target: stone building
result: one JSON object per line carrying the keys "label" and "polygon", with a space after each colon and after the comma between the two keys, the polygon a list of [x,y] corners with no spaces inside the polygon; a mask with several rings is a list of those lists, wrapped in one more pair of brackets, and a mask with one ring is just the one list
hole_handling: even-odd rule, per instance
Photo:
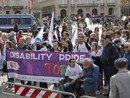
{"label": "stone building", "polygon": [[[71,0],[71,15],[81,15],[83,17],[89,16],[94,15],[92,14],[104,16],[110,14],[108,15],[112,15],[113,14],[118,16],[119,17],[121,16],[120,1],[121,0]],[[67,10],[68,4],[67,0],[40,0],[38,1],[40,6],[42,10],[42,17],[47,16],[51,16],[52,11],[54,10],[55,12],[55,18],[62,17],[62,18],[67,16],[68,8]]]}
{"label": "stone building", "polygon": [[125,16],[130,16],[130,0],[121,0],[121,14]]}
{"label": "stone building", "polygon": [[0,14],[23,14],[28,12],[28,5],[27,1],[29,0],[4,0],[4,2],[1,2],[0,0]]}

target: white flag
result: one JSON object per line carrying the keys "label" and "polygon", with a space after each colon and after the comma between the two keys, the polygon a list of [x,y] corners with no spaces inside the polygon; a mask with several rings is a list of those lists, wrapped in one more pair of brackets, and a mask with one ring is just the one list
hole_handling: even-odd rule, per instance
{"label": "white flag", "polygon": [[49,43],[52,47],[53,34],[52,35],[53,30],[54,20],[54,12],[53,10],[52,15],[50,27],[48,39],[49,39]]}
{"label": "white flag", "polygon": [[77,26],[74,34],[71,40],[71,41],[73,45],[74,46],[75,46],[75,42],[77,38],[78,40],[78,28]]}
{"label": "white flag", "polygon": [[34,44],[35,44],[36,41],[40,41],[42,44],[42,39],[43,35],[44,31],[43,33],[44,28],[44,24],[43,26],[40,30],[35,38],[33,37],[32,36],[31,43]]}
{"label": "white flag", "polygon": [[3,60],[6,60],[6,42],[4,43],[3,54]]}
{"label": "white flag", "polygon": [[58,42],[58,38],[56,30],[55,29],[54,34]]}

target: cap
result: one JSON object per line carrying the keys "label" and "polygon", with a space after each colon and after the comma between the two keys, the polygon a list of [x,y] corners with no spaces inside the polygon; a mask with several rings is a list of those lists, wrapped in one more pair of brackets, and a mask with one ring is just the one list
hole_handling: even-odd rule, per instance
{"label": "cap", "polygon": [[120,68],[122,68],[126,66],[127,63],[128,65],[128,60],[125,58],[119,58],[114,62],[115,66],[115,67]]}

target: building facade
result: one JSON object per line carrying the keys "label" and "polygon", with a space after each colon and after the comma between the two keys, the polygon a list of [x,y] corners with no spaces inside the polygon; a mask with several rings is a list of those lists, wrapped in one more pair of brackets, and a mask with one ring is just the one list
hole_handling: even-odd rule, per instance
{"label": "building facade", "polygon": [[28,5],[27,1],[29,0],[4,0],[4,2],[1,2],[0,0],[0,14],[23,14],[28,12]]}
{"label": "building facade", "polygon": [[121,0],[121,11],[122,17],[123,15],[126,16],[130,16],[130,0]]}
{"label": "building facade", "polygon": [[[107,15],[111,15],[113,14],[118,16],[119,17],[120,17],[122,13],[121,14],[120,4],[120,0],[71,0],[71,15],[81,15],[79,16],[85,17],[93,15],[93,14],[98,15],[104,16]],[[55,11],[55,18],[61,17],[62,18],[67,16],[68,8],[68,0],[39,0],[40,7],[42,8],[42,17],[46,16],[50,16],[53,10]]]}

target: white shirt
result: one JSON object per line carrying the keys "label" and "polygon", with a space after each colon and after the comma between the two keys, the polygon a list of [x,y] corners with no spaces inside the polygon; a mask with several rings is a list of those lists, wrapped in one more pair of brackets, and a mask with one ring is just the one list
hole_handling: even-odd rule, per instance
{"label": "white shirt", "polygon": [[79,66],[81,65],[75,64],[75,67],[72,67],[68,66],[66,70],[65,76],[67,76],[71,79],[75,79],[79,77],[79,73],[82,72],[82,68]]}
{"label": "white shirt", "polygon": [[[95,57],[100,56],[102,55],[102,51],[100,50],[99,49],[97,53],[94,51],[91,52],[91,55]],[[91,57],[92,63],[94,61]]]}
{"label": "white shirt", "polygon": [[44,48],[42,48],[38,51],[47,51],[47,48],[45,46]]}
{"label": "white shirt", "polygon": [[[121,41],[121,44],[124,45],[126,41],[124,38],[120,37]],[[113,42],[114,42],[116,38],[112,41]]]}
{"label": "white shirt", "polygon": [[[84,42],[83,44],[79,44],[78,46],[77,45],[73,51],[74,52],[81,52],[88,53],[89,52]],[[78,47],[78,51],[77,48],[77,46]]]}

